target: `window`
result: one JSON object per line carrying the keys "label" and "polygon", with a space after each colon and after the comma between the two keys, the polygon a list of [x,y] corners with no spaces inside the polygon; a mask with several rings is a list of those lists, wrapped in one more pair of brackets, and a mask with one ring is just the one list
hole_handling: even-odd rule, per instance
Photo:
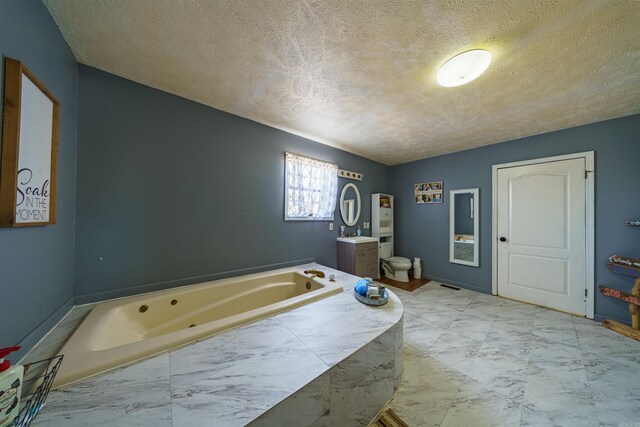
{"label": "window", "polygon": [[338,181],[337,177],[338,165],[290,153],[285,153],[285,220],[333,220],[336,204]]}

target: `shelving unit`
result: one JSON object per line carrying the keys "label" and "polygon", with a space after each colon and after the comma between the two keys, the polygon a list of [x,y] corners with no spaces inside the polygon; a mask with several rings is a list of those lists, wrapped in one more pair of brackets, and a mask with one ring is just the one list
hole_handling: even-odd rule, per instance
{"label": "shelving unit", "polygon": [[604,286],[600,286],[600,290],[603,295],[621,300],[629,303],[629,309],[632,319],[632,323],[631,327],[622,323],[612,320],[604,320],[603,326],[629,337],[640,341],[640,260],[631,258],[613,255],[609,259],[607,266],[612,272],[627,275],[635,278],[635,282],[630,294],[616,289]]}
{"label": "shelving unit", "polygon": [[[635,278],[635,282],[630,294],[616,289],[601,285],[600,290],[603,295],[621,300],[629,303],[629,310],[631,314],[632,322],[631,328],[625,324],[612,320],[604,320],[603,326],[636,340],[640,341],[640,259],[636,259],[623,256],[611,255],[607,264],[608,269],[615,273],[631,276]],[[640,227],[640,220],[627,220],[624,225],[635,227]]]}
{"label": "shelving unit", "polygon": [[380,193],[372,194],[372,222],[371,226],[372,230],[372,237],[378,238],[380,245],[387,244],[393,245],[394,226],[393,225],[393,213],[394,203],[393,196]]}

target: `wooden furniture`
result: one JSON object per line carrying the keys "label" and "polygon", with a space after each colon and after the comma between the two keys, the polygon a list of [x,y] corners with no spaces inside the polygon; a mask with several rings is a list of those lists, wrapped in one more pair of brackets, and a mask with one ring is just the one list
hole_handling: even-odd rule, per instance
{"label": "wooden furniture", "polygon": [[56,223],[57,160],[60,105],[58,101],[48,89],[19,61],[7,57],[5,60],[3,121],[0,172],[0,227],[12,227],[37,226]]}
{"label": "wooden furniture", "polygon": [[640,266],[640,260],[615,255],[610,257],[610,261],[607,265],[610,270],[616,273],[627,275],[636,278],[635,282],[630,294],[611,288],[604,286],[600,286],[601,293],[607,296],[622,300],[629,303],[629,309],[632,319],[632,327],[613,320],[604,320],[603,326],[629,337],[640,341]]}
{"label": "wooden furniture", "polygon": [[376,279],[379,277],[378,239],[370,237],[359,236],[353,237],[338,238],[337,245],[337,269],[360,277],[370,277]]}

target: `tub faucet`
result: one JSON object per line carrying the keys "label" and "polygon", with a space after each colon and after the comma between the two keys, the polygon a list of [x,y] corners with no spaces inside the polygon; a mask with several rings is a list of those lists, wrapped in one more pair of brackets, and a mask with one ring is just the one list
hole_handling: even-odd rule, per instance
{"label": "tub faucet", "polygon": [[325,273],[319,270],[312,269],[310,270],[306,270],[305,269],[304,274],[309,274],[313,275],[311,277],[317,276],[315,277],[323,278],[325,277]]}

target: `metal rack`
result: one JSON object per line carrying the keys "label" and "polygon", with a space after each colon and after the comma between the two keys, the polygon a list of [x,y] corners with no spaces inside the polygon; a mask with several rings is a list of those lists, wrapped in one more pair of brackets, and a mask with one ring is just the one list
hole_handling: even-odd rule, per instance
{"label": "metal rack", "polygon": [[27,427],[36,416],[44,404],[63,359],[63,354],[24,365],[23,394],[20,412],[11,425],[11,427]]}

